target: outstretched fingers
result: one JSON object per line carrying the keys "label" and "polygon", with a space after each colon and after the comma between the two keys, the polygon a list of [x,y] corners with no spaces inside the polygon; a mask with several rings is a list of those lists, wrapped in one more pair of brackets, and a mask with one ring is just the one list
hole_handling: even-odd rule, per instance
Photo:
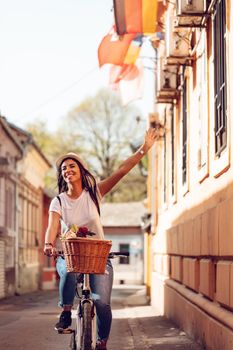
{"label": "outstretched fingers", "polygon": [[145,142],[149,145],[147,146],[152,146],[154,142],[160,138],[161,136],[161,132],[159,127],[154,128],[150,127],[146,132],[145,138]]}

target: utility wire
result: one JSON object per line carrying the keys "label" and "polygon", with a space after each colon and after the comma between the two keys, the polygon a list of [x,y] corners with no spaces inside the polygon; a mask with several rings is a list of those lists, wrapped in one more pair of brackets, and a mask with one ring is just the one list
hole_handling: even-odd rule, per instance
{"label": "utility wire", "polygon": [[97,67],[92,68],[92,69],[85,73],[76,81],[51,97],[39,105],[33,110],[29,112],[26,113],[26,117],[28,115],[36,112],[46,105],[50,103],[52,101],[58,97],[62,95],[73,88],[75,86],[81,82],[84,79],[92,73],[98,69],[98,67]]}

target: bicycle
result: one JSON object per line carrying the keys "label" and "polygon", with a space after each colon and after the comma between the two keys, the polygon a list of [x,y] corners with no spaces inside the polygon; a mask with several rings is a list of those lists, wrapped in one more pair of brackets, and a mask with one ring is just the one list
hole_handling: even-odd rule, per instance
{"label": "bicycle", "polygon": [[[61,334],[67,333],[71,333],[70,349],[75,350],[96,350],[96,338],[97,334],[96,327],[96,314],[95,303],[92,297],[89,278],[90,274],[88,273],[81,273],[77,279],[76,290],[76,294],[79,300],[77,308],[76,323],[75,329],[69,329],[65,332],[61,332]],[[108,258],[112,259],[116,257],[128,257],[130,252],[109,252]],[[59,252],[56,256],[63,256],[63,252]]]}

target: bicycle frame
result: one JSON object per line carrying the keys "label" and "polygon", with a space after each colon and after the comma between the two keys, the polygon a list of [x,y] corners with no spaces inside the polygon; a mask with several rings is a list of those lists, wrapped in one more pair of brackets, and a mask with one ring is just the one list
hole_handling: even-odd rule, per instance
{"label": "bicycle frame", "polygon": [[[96,314],[96,309],[94,300],[92,298],[90,283],[89,274],[83,274],[82,294],[81,298],[78,293],[79,302],[77,308],[76,322],[76,326],[75,330],[69,330],[68,332],[64,332],[63,334],[72,333],[70,347],[73,350],[96,350],[96,337],[97,333]],[[129,257],[129,252],[109,252],[109,258],[112,259],[116,257]],[[63,251],[57,251],[53,256],[63,256]],[[78,282],[77,285],[78,288]]]}

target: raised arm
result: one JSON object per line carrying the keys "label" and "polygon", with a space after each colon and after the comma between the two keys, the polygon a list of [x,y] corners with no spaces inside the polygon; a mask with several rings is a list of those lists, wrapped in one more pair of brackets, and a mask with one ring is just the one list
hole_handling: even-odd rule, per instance
{"label": "raised arm", "polygon": [[113,174],[104,180],[100,181],[98,185],[100,192],[102,196],[109,192],[125,175],[129,173],[129,172],[135,165],[139,163],[139,162],[152,146],[156,140],[160,137],[160,133],[159,129],[151,128],[150,128],[145,132],[144,142],[138,150],[131,156],[122,163],[117,170],[113,172]]}

